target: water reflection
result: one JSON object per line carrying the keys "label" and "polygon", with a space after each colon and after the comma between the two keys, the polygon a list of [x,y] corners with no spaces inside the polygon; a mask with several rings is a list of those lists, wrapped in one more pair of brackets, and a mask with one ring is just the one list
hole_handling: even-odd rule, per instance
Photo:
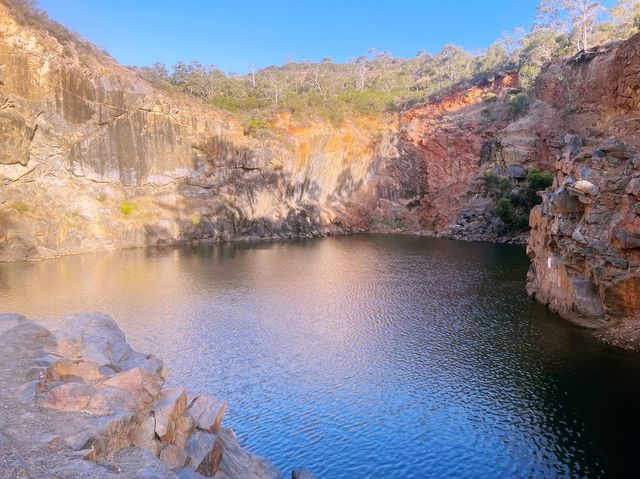
{"label": "water reflection", "polygon": [[596,344],[587,332],[571,327],[525,297],[523,287],[528,262],[522,248],[392,236],[365,236],[284,243],[242,243],[200,247],[135,250],[72,257],[44,262],[0,265],[0,310],[18,312],[34,317],[84,310],[104,310],[116,318],[136,348],[157,352],[170,366],[169,381],[212,392],[230,400],[227,424],[236,428],[242,441],[255,451],[274,459],[281,468],[304,464],[322,477],[598,477],[628,475],[636,469],[633,447],[640,416],[632,406],[640,400],[639,359]]}

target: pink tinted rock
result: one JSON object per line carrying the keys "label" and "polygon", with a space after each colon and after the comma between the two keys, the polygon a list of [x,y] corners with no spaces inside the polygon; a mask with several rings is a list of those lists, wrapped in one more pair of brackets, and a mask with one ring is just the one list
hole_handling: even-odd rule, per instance
{"label": "pink tinted rock", "polygon": [[75,411],[84,412],[95,415],[104,415],[112,412],[103,396],[96,391],[92,386],[79,383],[66,383],[55,387],[48,391],[40,401],[40,405],[47,408],[64,411]]}
{"label": "pink tinted rock", "polygon": [[212,395],[201,394],[195,398],[188,409],[188,413],[194,420],[198,428],[210,432],[218,432],[221,426],[222,420],[226,411],[227,405],[227,401],[221,401]]}

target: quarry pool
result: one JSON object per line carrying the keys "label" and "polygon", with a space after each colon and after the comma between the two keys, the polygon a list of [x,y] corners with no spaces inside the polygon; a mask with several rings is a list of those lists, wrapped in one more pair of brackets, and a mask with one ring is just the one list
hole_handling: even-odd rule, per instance
{"label": "quarry pool", "polygon": [[276,243],[245,243],[162,249],[143,249],[67,257],[43,262],[0,264],[0,312],[18,312],[34,318],[96,309],[114,316],[135,349],[156,353],[169,366],[168,382],[212,393],[230,402],[224,424],[236,430],[241,443],[256,453],[270,458],[288,476],[291,467],[305,466],[320,478],[527,477],[614,477],[638,475],[636,436],[640,428],[640,357],[601,346],[588,332],[577,329],[527,299],[524,289],[528,260],[522,247],[459,242],[402,236],[371,235]]}

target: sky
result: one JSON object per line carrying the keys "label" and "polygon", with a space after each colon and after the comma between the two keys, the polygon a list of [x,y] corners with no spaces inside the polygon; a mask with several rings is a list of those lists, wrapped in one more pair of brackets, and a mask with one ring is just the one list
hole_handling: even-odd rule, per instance
{"label": "sky", "polygon": [[47,11],[49,16],[110,53],[116,60],[125,65],[151,65],[159,61],[171,66],[177,61],[197,60],[204,64],[212,64],[227,72],[246,73],[252,63],[259,67],[285,63],[289,59],[318,61],[325,57],[342,62],[366,53],[372,48],[378,51],[389,50],[394,56],[411,57],[422,49],[435,54],[443,45],[454,43],[470,50],[486,48],[505,31],[510,31],[518,26],[529,27],[533,21],[538,0],[300,0],[296,1],[270,0],[173,0],[39,0],[39,6]]}

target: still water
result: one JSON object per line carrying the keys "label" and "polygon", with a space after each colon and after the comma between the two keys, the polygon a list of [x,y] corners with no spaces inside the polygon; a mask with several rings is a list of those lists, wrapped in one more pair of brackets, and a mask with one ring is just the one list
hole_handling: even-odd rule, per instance
{"label": "still water", "polygon": [[320,478],[637,477],[640,424],[640,357],[602,347],[585,331],[574,328],[527,299],[523,288],[528,262],[523,248],[398,236],[361,236],[281,243],[237,244],[183,248],[135,250],[77,256],[35,263],[0,264],[0,311],[39,317],[96,309],[113,315],[136,349],[155,352],[169,365],[169,382],[212,393],[230,401],[225,424],[235,429],[242,444],[274,461],[287,475],[292,466],[306,466]]}

